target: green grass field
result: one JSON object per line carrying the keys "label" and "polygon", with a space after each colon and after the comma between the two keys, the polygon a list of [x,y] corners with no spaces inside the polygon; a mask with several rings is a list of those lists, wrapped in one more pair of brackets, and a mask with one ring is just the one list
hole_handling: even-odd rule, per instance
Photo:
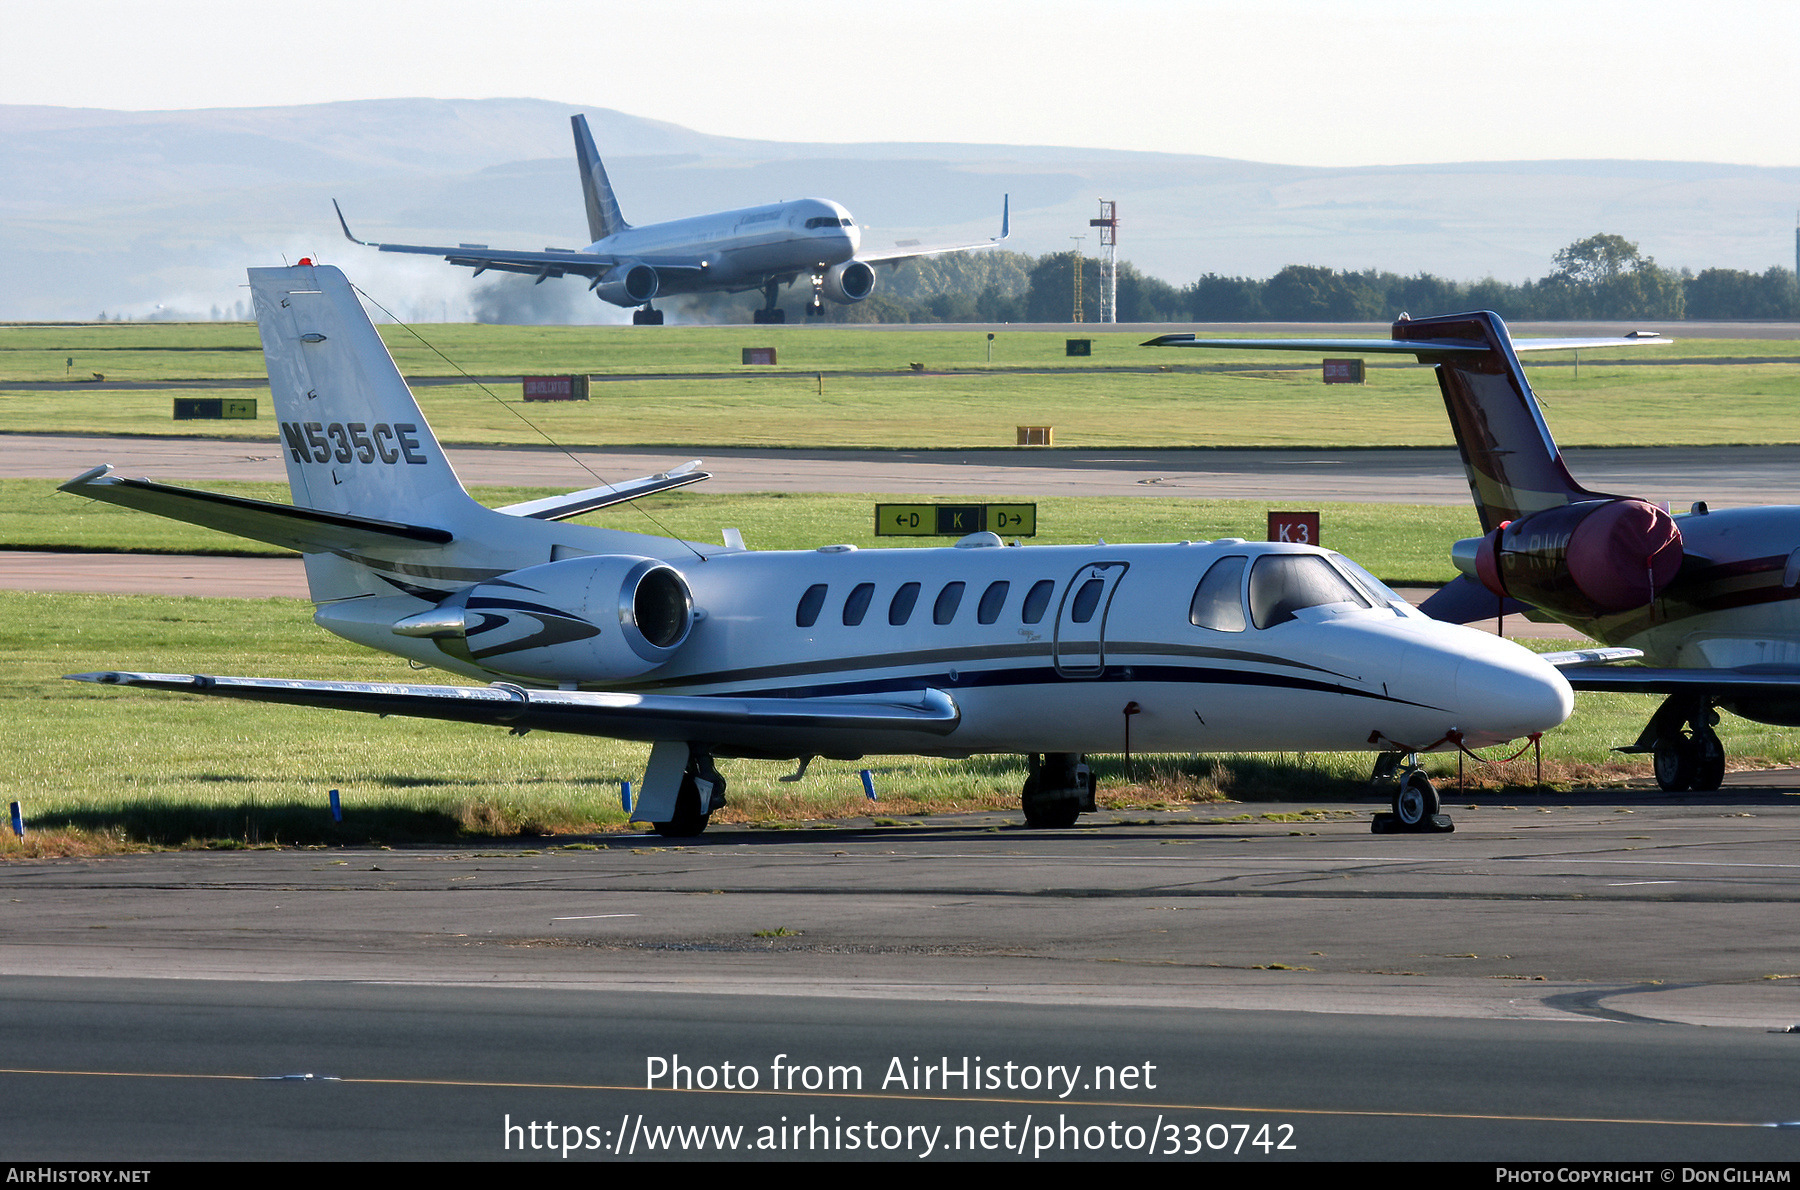
{"label": "green grass field", "polygon": [[[940,539],[876,538],[873,532],[873,506],[878,502],[918,502],[919,496],[845,495],[801,493],[713,494],[694,489],[641,500],[577,520],[628,531],[719,543],[724,527],[739,528],[752,549],[807,549],[841,541],[863,547],[928,547],[948,544]],[[285,552],[231,535],[57,492],[54,480],[0,480],[0,549],[280,555]],[[1267,502],[1148,497],[1048,498],[1038,500],[1039,544],[1127,543],[1266,536],[1266,513],[1277,506]],[[1454,577],[1447,543],[1480,531],[1472,510],[1464,506],[1339,504],[1321,504],[1323,543],[1355,558],[1394,586],[1438,585]],[[286,485],[221,482],[197,486],[238,495],[287,502]],[[555,489],[487,487],[472,494],[492,507],[552,494]]]}
{"label": "green grass field", "polygon": [[[867,330],[842,327],[510,327],[435,325],[419,329],[468,375],[661,373],[674,377],[597,382],[591,402],[523,405],[517,386],[420,386],[417,396],[441,439],[451,443],[539,443],[545,434],[566,445],[960,448],[1013,446],[1019,425],[1054,425],[1059,447],[1261,446],[1266,447],[1446,446],[1452,442],[1433,376],[1423,367],[1372,367],[1365,387],[1325,387],[1311,358],[1140,348],[1140,336],[1095,332],[1092,357],[1066,358],[1061,334],[1001,331],[991,369],[981,333]],[[90,328],[12,328],[0,332],[0,431],[276,437],[253,328],[239,324],[148,324]],[[1535,365],[1532,375],[1559,441],[1565,446],[1800,443],[1800,342],[1714,340],[1585,354],[1580,368]],[[8,389],[8,381],[56,381],[97,371],[112,379],[159,383],[181,378],[244,379],[243,388],[193,390]],[[260,423],[171,421],[172,396],[263,396],[264,418]],[[457,371],[399,327],[382,328],[408,374],[455,377]],[[738,361],[745,345],[777,345],[781,368],[745,368]],[[1224,363],[1265,365],[1252,373],[1202,370]],[[832,375],[871,368],[899,370],[895,375]],[[1656,363],[1607,367],[1603,356]],[[1790,363],[1704,362],[1774,357]],[[975,369],[944,376],[930,369]]]}
{"label": "green grass field", "polygon": [[[34,824],[26,845],[0,837],[0,856],[152,845],[447,840],[484,835],[578,833],[619,828],[618,782],[642,775],[644,747],[603,741],[227,703],[66,683],[63,673],[112,668],[377,680],[437,680],[314,629],[304,601],[0,594],[0,652],[11,678],[0,691],[14,743],[9,788]],[[523,406],[515,388],[421,387],[421,404],[446,442],[541,442],[521,413],[566,445],[969,447],[1011,445],[1015,425],[1054,424],[1061,446],[1442,446],[1451,442],[1433,380],[1424,368],[1374,369],[1365,388],[1323,388],[1314,367],[1229,373],[1193,370],[1193,353],[1140,350],[1137,336],[1097,334],[1087,362],[1065,359],[1060,335],[1001,332],[990,371],[982,335],[819,328],[519,328],[425,327],[436,345],[471,374],[727,371],[729,377],[597,383],[591,403]],[[114,379],[242,378],[246,395],[266,394],[254,327],[204,324],[0,330],[0,431],[276,436],[271,416],[257,423],[169,421],[171,389],[26,391],[5,385],[99,371]],[[1581,367],[1533,370],[1550,422],[1564,445],[1800,442],[1800,371],[1791,364],[1708,363],[1704,360],[1800,355],[1800,342],[1679,343],[1650,366],[1607,367],[1585,353]],[[735,820],[783,824],[869,812],[895,816],[1016,807],[1022,769],[1015,757],[950,762],[886,758],[814,765],[802,786],[777,783],[782,765],[727,761]],[[1105,806],[1177,806],[1222,797],[1368,804],[1367,756],[1143,757],[1134,783],[1115,757],[1095,757]],[[740,528],[753,548],[806,548],[838,540],[871,547],[874,495],[710,495],[701,490],[669,494],[589,518],[614,527],[717,542],[722,527]],[[53,481],[0,480],[0,548],[254,553],[254,543],[56,493]],[[1039,500],[1040,543],[1263,537],[1264,502],[1143,498]],[[1325,504],[1324,540],[1398,585],[1449,579],[1448,543],[1476,530],[1468,507]],[[1645,771],[1608,753],[1639,733],[1652,699],[1582,695],[1574,721],[1545,739],[1550,788]],[[1728,718],[1721,731],[1735,764],[1800,760],[1792,734]],[[383,328],[407,371],[445,375],[452,370],[396,328]],[[815,371],[906,369],[913,361],[976,375],[824,376]],[[784,366],[771,372],[737,366],[741,345],[777,345]],[[482,489],[476,496],[494,505],[548,494],[544,489]],[[856,771],[867,763],[888,801],[867,807]],[[328,788],[342,789],[348,822],[333,827],[323,809]],[[285,500],[281,485],[219,484],[215,489]],[[1515,784],[1530,774],[1516,765],[1492,779]],[[1170,372],[1103,371],[1163,364]]]}

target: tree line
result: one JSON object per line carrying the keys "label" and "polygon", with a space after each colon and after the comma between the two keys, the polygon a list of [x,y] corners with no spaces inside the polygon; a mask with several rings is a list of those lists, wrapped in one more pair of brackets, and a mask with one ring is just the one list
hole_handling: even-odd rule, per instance
{"label": "tree line", "polygon": [[[1147,276],[1125,261],[1118,264],[1118,319],[1122,322],[1221,321],[1389,321],[1404,311],[1416,316],[1488,308],[1509,320],[1647,320],[1716,319],[1783,320],[1800,318],[1800,287],[1792,270],[1776,266],[1763,273],[1715,268],[1699,272],[1665,269],[1621,236],[1600,234],[1576,242],[1557,252],[1545,277],[1514,284],[1491,278],[1463,283],[1424,273],[1406,276],[1380,270],[1344,271],[1292,264],[1266,279],[1208,273],[1184,288]],[[1070,251],[1038,257],[998,250],[915,260],[892,271],[881,267],[876,293],[860,304],[826,306],[827,319],[838,322],[932,323],[1069,322],[1073,311],[1073,268],[1081,267],[1084,322],[1100,322],[1103,261]],[[731,321],[740,303],[745,322],[756,300],[724,298],[707,304],[718,308],[689,315]],[[789,290],[790,319],[799,320],[809,290],[801,284]]]}

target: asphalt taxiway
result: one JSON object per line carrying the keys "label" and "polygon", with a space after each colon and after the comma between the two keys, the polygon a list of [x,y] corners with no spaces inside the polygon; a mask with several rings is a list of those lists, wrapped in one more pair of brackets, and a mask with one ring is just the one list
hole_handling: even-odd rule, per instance
{"label": "asphalt taxiway", "polygon": [[[1365,809],[1266,804],[1091,815],[1078,830],[1027,833],[1005,816],[830,824],[806,831],[725,827],[678,846],[647,835],[539,840],[492,847],[179,853],[12,863],[0,869],[10,925],[0,941],[0,1104],[31,1157],[544,1156],[508,1148],[504,1122],[558,1120],[595,1129],[589,1159],[675,1155],[646,1147],[644,1124],[757,1128],[786,1121],[1027,1129],[1028,1121],[1162,1134],[1218,1139],[1269,1125],[1298,1146],[1237,1157],[1793,1161],[1799,1140],[1800,1068],[1800,949],[1791,926],[1800,892],[1800,774],[1735,774],[1722,793],[1702,798],[1640,790],[1526,800],[1446,793],[1454,835],[1371,836]],[[913,1068],[966,1057],[980,1064],[1079,1068],[1077,1087],[922,1085]],[[778,1063],[862,1071],[856,1095],[770,1085]],[[653,1059],[674,1057],[716,1081],[690,1091],[647,1087]],[[760,1087],[731,1089],[716,1082],[724,1062],[760,1069]],[[1095,1083],[1099,1066],[1141,1068],[1133,1087]],[[1035,1155],[1027,1148],[933,1154],[1021,1159]],[[1067,1149],[1052,1156],[1131,1156],[1117,1146]],[[817,1144],[799,1156],[869,1156]]]}

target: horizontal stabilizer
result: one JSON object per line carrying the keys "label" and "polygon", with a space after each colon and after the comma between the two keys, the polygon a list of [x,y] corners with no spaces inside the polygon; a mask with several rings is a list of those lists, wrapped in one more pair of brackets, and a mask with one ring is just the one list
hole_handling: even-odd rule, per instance
{"label": "horizontal stabilizer", "polygon": [[[1378,339],[1302,338],[1284,339],[1201,338],[1189,333],[1162,335],[1145,342],[1140,346],[1191,347],[1238,350],[1259,350],[1357,354],[1409,354],[1424,358],[1433,356],[1479,354],[1492,350],[1487,343],[1463,339]],[[1542,339],[1512,339],[1513,352],[1589,349],[1669,344],[1675,341],[1656,334],[1645,332],[1622,337]]]}
{"label": "horizontal stabilizer", "polygon": [[144,479],[126,479],[113,475],[110,465],[95,468],[59,486],[59,490],[197,525],[303,553],[318,553],[402,544],[444,544],[453,540],[453,534],[443,529],[403,524],[163,484]]}
{"label": "horizontal stabilizer", "polygon": [[474,687],[319,681],[126,672],[97,672],[66,676],[73,680],[200,694],[244,700],[456,721],[643,741],[705,741],[721,754],[783,758],[812,754],[831,755],[834,741],[841,740],[846,754],[909,748],[956,730],[961,712],[949,695],[933,689],[859,698],[813,699],[667,695],[531,689],[508,684]]}
{"label": "horizontal stabilizer", "polygon": [[1418,605],[1422,613],[1441,622],[1463,624],[1473,621],[1507,615],[1522,615],[1531,610],[1530,606],[1514,598],[1501,598],[1465,575],[1454,579]]}
{"label": "horizontal stabilizer", "polygon": [[699,470],[699,459],[654,475],[502,507],[495,510],[511,515],[543,520],[559,521],[657,493],[698,483],[711,478],[710,473]]}

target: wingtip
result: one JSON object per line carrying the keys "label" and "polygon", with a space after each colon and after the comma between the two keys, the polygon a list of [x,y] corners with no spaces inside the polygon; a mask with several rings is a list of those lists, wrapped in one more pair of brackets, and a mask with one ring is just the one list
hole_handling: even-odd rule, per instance
{"label": "wingtip", "polygon": [[1173,345],[1194,342],[1195,336],[1190,333],[1170,334],[1158,336],[1139,345],[1141,346],[1150,347]]}

